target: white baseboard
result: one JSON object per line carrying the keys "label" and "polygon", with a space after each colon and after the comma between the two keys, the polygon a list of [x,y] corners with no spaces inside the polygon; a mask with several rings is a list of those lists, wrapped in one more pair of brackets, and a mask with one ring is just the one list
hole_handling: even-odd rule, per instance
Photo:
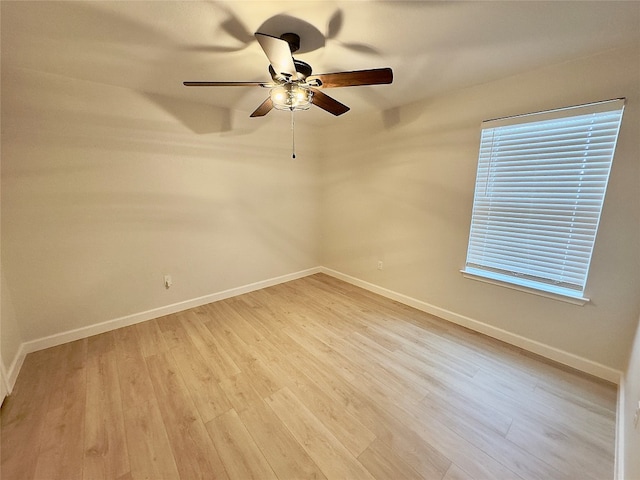
{"label": "white baseboard", "polygon": [[294,280],[320,272],[320,266],[296,272],[207,295],[161,307],[133,314],[80,328],[67,331],[22,343],[7,374],[8,392],[12,390],[20,370],[27,354],[73,341],[125,327],[167,315],[179,312],[214,302]]}
{"label": "white baseboard", "polygon": [[[11,364],[8,369],[3,372],[4,379],[6,383],[7,394],[11,394],[21,368],[24,362],[26,355],[24,348],[24,343],[20,345],[20,346]],[[4,363],[2,367],[4,370]]]}
{"label": "white baseboard", "polygon": [[0,358],[0,406],[8,394],[10,394],[10,388],[8,380],[8,374],[3,362]]}
{"label": "white baseboard", "polygon": [[598,363],[484,323],[373,284],[325,267],[315,267],[309,269],[261,281],[138,313],[79,328],[26,342],[21,345],[6,375],[7,388],[10,394],[27,354],[37,351],[124,327],[246,293],[318,273],[326,274],[451,322],[519,347],[560,363],[616,384],[621,382],[621,372]]}
{"label": "white baseboard", "polygon": [[521,348],[575,369],[616,384],[620,383],[622,372],[590,360],[562,350],[479,321],[433,305],[356,278],[325,267],[321,267],[321,272],[396,301],[462,326]]}

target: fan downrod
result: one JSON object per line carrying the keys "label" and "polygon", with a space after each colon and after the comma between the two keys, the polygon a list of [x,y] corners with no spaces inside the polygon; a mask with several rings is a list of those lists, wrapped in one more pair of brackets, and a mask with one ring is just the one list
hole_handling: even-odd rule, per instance
{"label": "fan downrod", "polygon": [[287,33],[283,33],[279,38],[287,42],[289,45],[291,52],[293,53],[299,50],[300,46],[300,35],[293,33],[289,32]]}

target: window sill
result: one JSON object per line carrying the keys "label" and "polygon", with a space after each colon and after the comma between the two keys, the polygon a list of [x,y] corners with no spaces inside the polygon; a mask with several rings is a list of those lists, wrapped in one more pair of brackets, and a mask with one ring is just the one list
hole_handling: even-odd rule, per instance
{"label": "window sill", "polygon": [[464,277],[470,279],[487,283],[512,289],[519,291],[536,295],[557,300],[576,305],[582,306],[591,301],[590,299],[583,297],[571,296],[553,292],[540,290],[522,285],[511,283],[477,273],[466,270],[460,270]]}

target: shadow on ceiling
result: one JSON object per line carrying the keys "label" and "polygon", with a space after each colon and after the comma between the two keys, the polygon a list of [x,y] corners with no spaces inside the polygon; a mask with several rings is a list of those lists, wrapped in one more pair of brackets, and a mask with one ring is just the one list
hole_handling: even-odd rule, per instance
{"label": "shadow on ceiling", "polygon": [[[344,22],[344,15],[341,9],[337,9],[328,20],[325,33],[321,32],[317,27],[306,21],[286,14],[279,14],[271,17],[261,24],[256,31],[277,37],[279,37],[284,33],[297,33],[300,37],[300,47],[297,53],[302,54],[314,51],[324,47],[327,41],[334,41],[345,48],[359,53],[377,55],[378,51],[369,45],[352,42],[341,42],[339,38]],[[226,18],[219,24],[219,28],[238,42],[239,46],[205,45],[195,45],[184,48],[186,51],[205,52],[231,52],[243,50],[256,41],[253,32],[249,30],[243,22],[228,6],[221,2],[214,2],[210,4],[216,8],[217,14],[222,13]]]}

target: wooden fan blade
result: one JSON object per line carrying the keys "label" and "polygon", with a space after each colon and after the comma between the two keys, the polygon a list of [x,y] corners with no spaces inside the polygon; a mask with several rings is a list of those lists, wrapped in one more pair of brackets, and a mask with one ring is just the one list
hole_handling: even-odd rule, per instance
{"label": "wooden fan blade", "polygon": [[291,53],[291,50],[288,42],[279,38],[260,33],[255,33],[255,36],[266,55],[272,67],[277,74],[292,78],[297,80],[297,74]]}
{"label": "wooden fan blade", "polygon": [[384,68],[345,72],[312,75],[306,78],[306,82],[313,84],[315,80],[320,82],[317,88],[331,88],[351,86],[358,86],[384,84],[390,84],[393,80],[393,73],[392,68]]}
{"label": "wooden fan blade", "polygon": [[270,112],[273,108],[273,103],[270,97],[269,97],[249,116],[252,117],[260,117],[265,115]]}
{"label": "wooden fan blade", "polygon": [[336,116],[342,115],[351,109],[347,106],[341,103],[317,89],[311,88],[312,93],[313,91],[312,102],[313,104]]}
{"label": "wooden fan blade", "polygon": [[273,85],[262,82],[231,82],[209,81],[185,81],[182,85],[189,86],[253,86],[270,87]]}

